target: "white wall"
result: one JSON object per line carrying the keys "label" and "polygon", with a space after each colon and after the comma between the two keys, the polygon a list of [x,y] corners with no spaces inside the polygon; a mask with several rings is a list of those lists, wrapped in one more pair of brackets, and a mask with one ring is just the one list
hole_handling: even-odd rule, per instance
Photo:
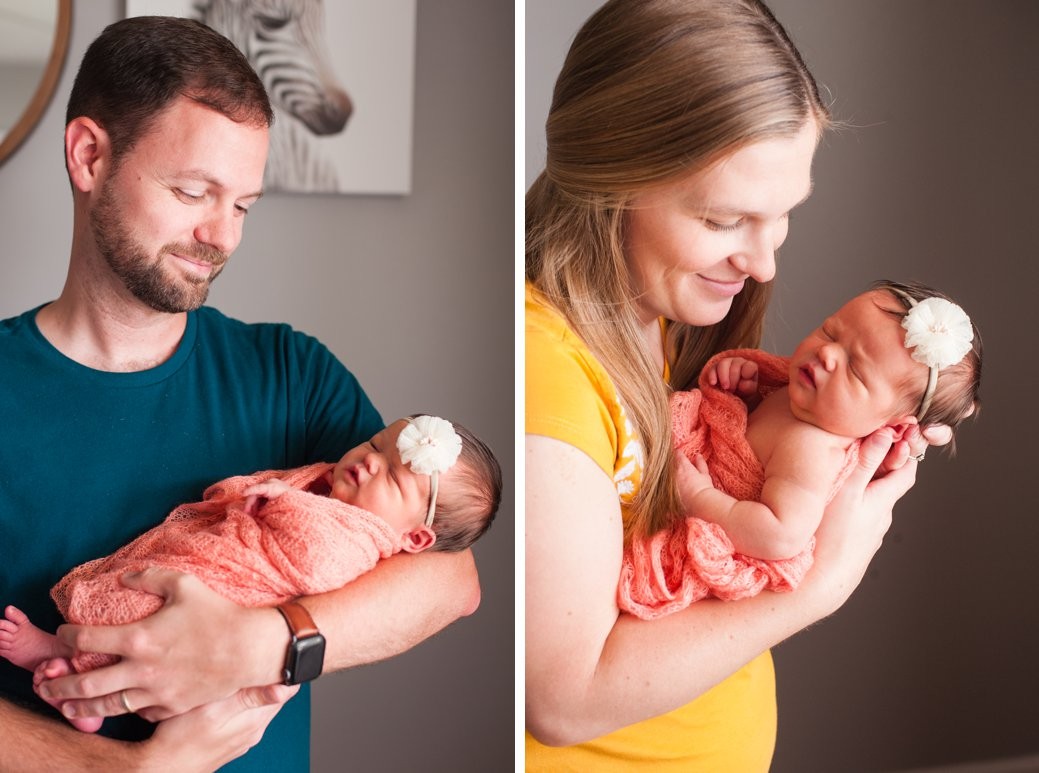
{"label": "white wall", "polygon": [[[514,532],[513,427],[514,350],[513,311],[514,204],[513,199],[513,4],[480,0],[438,0],[418,4],[413,194],[403,197],[268,195],[250,212],[244,240],[212,293],[210,304],[247,321],[285,321],[320,338],[357,374],[385,418],[426,410],[458,419],[482,436],[495,449],[506,475],[505,503],[492,530],[475,547],[484,599],[478,612],[400,658],[324,678],[315,687],[314,771],[342,770],[397,771],[420,765],[430,771],[505,770],[513,761]],[[71,47],[58,91],[41,124],[0,170],[0,221],[3,225],[5,266],[0,281],[0,317],[10,316],[56,296],[64,280],[70,240],[71,198],[63,167],[62,140],[64,105],[79,61],[87,45],[105,25],[121,17],[124,4],[112,0],[75,3]]]}
{"label": "white wall", "polygon": [[[1039,370],[1034,295],[1039,276],[1035,207],[1039,199],[1039,46],[1039,5],[1029,0],[772,0],[770,4],[832,96],[835,114],[853,126],[827,137],[816,158],[814,196],[796,214],[781,259],[765,346],[785,353],[825,315],[877,278],[918,279],[946,290],[961,302],[983,331],[986,352],[980,416],[960,432],[958,456],[951,460],[931,450],[913,490],[896,508],[894,525],[863,584],[841,613],[776,649],[779,698],[779,741],[773,771],[882,771],[1030,755],[1039,751],[1034,704],[1039,688],[1039,619],[1035,599],[1039,524],[1030,480],[1035,473]],[[526,0],[526,183],[544,166],[543,126],[555,77],[577,25],[600,4],[599,0]]]}

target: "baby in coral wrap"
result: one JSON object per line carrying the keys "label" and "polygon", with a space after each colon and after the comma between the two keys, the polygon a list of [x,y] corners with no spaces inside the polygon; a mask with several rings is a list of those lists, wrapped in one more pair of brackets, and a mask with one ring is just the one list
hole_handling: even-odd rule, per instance
{"label": "baby in coral wrap", "polygon": [[647,620],[668,614],[706,596],[735,600],[766,590],[792,590],[811,566],[815,533],[827,504],[855,463],[860,439],[885,426],[892,427],[897,438],[911,425],[945,424],[953,428],[977,407],[981,365],[981,342],[965,312],[936,291],[925,286],[879,282],[869,291],[851,300],[799,344],[792,358],[784,359],[755,350],[724,352],[709,361],[700,378],[700,390],[676,393],[671,400],[675,448],[694,463],[678,484],[687,516],[665,532],[634,539],[625,547],[618,596],[620,608]]}
{"label": "baby in coral wrap", "polygon": [[[489,526],[500,502],[501,470],[489,448],[467,430],[437,417],[417,416],[395,422],[365,443],[347,452],[338,463],[322,463],[287,471],[268,471],[225,479],[207,488],[201,502],[177,506],[164,522],[109,556],[75,567],[50,592],[66,621],[91,625],[122,624],[151,615],[163,604],[161,597],[122,586],[120,575],[158,566],[193,574],[213,590],[243,606],[272,606],[289,599],[339,588],[398,551],[460,550],[472,544]],[[82,672],[116,661],[112,656],[71,651],[53,635],[38,629],[19,609],[8,605],[0,622],[0,654],[16,665],[35,671],[34,682],[68,673],[70,667]],[[72,720],[80,730],[95,732],[102,722],[98,717]]]}

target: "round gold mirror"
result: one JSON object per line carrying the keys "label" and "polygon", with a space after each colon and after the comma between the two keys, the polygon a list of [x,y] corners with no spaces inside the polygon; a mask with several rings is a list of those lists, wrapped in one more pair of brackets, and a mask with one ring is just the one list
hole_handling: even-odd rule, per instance
{"label": "round gold mirror", "polygon": [[71,0],[53,0],[49,2],[38,0],[0,0],[0,164],[24,141],[42,115],[56,87],[68,46],[71,23]]}

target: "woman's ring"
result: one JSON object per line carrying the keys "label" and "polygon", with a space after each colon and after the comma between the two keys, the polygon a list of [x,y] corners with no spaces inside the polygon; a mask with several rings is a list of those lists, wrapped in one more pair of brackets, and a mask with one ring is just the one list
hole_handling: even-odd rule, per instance
{"label": "woman's ring", "polygon": [[918,463],[923,461],[925,457],[926,451],[926,447],[925,450],[918,454],[910,457]]}
{"label": "woman's ring", "polygon": [[135,713],[129,702],[127,698],[127,691],[124,689],[119,692],[121,702],[127,713]]}

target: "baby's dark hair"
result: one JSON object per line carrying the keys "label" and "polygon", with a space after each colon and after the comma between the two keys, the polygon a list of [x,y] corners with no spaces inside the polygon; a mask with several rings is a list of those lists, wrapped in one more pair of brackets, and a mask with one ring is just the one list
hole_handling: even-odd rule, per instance
{"label": "baby's dark hair", "polygon": [[[979,330],[972,320],[973,338],[972,347],[960,362],[940,370],[933,398],[925,414],[917,418],[921,426],[944,424],[954,429],[969,416],[976,415],[980,407],[980,392],[982,361],[982,342]],[[919,282],[911,281],[903,283],[887,280],[873,282],[872,289],[886,291],[892,294],[906,310],[897,315],[903,319],[912,306],[900,292],[919,302],[932,297],[937,297],[955,303],[950,297],[940,291]],[[906,411],[915,413],[920,406],[918,402]],[[950,451],[954,449],[950,443]]]}
{"label": "baby's dark hair", "polygon": [[452,421],[456,432],[462,440],[462,450],[451,472],[451,485],[439,489],[432,528],[436,535],[436,541],[430,550],[455,552],[468,548],[487,531],[499,508],[502,488],[502,475],[499,463],[490,448],[466,427]]}

